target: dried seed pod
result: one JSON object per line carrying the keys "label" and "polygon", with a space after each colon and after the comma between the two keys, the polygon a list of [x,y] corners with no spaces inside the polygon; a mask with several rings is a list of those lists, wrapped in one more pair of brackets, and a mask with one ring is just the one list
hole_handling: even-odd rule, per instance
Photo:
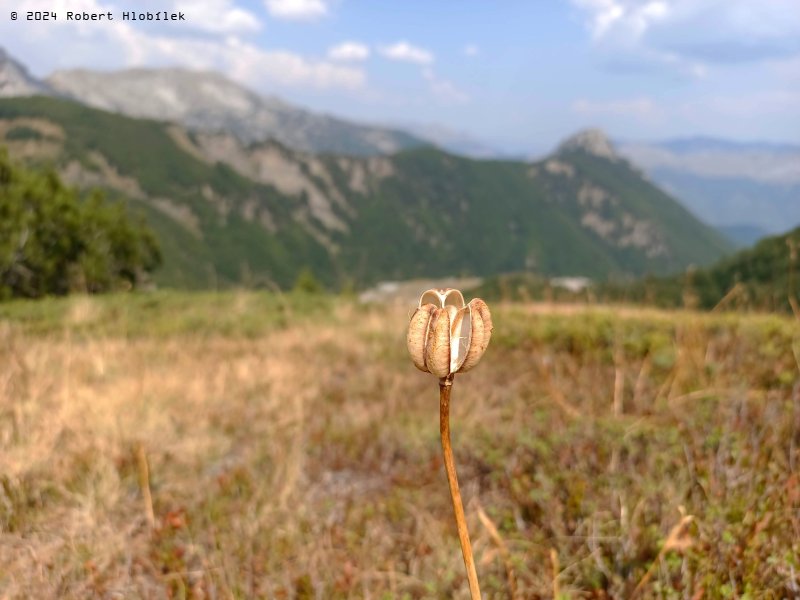
{"label": "dried seed pod", "polygon": [[425,365],[425,348],[432,312],[436,307],[432,304],[425,304],[417,308],[411,319],[407,335],[407,347],[415,366],[423,372],[429,372],[429,370]]}
{"label": "dried seed pod", "polygon": [[463,295],[459,290],[447,288],[449,289],[431,289],[424,292],[421,297],[420,301],[420,305],[427,303],[432,303],[438,307],[450,306],[451,305],[459,309],[465,306]]}
{"label": "dried seed pod", "polygon": [[489,309],[485,302],[479,298],[475,298],[469,303],[470,313],[472,321],[472,337],[466,359],[458,372],[466,372],[476,366],[482,357],[490,341],[493,326]]}
{"label": "dried seed pod", "polygon": [[486,342],[487,346],[491,337],[491,333],[493,329],[493,325],[489,308],[483,300],[479,298],[475,298],[469,303],[473,311],[477,309],[483,320],[486,333]]}
{"label": "dried seed pod", "polygon": [[455,373],[466,372],[477,364],[485,351],[491,337],[492,323],[488,307],[481,299],[473,299],[469,304],[465,304],[463,295],[458,289],[431,289],[423,293],[417,310],[411,318],[407,338],[408,350],[416,367],[442,378]]}
{"label": "dried seed pod", "polygon": [[471,322],[469,308],[466,306],[454,312],[455,313],[451,319],[451,330],[450,334],[451,352],[451,356],[450,371],[453,373],[458,372],[467,357],[471,341]]}
{"label": "dried seed pod", "polygon": [[450,289],[430,289],[422,294],[418,307],[411,319],[407,336],[407,345],[415,365],[422,370],[430,372],[439,378],[440,400],[440,430],[444,460],[462,552],[468,577],[471,599],[477,600],[481,598],[480,589],[458,484],[450,438],[449,416],[450,412],[450,394],[455,373],[467,371],[478,363],[484,352],[491,336],[492,322],[488,308],[482,300],[474,299],[466,306],[461,291]]}
{"label": "dried seed pod", "polygon": [[476,366],[482,357],[487,345],[485,325],[479,310],[471,307],[470,313],[471,327],[471,338],[467,354],[459,370],[460,374],[466,372]]}
{"label": "dried seed pod", "polygon": [[435,308],[432,314],[426,346],[425,357],[425,365],[431,373],[438,377],[442,378],[447,377],[450,373],[450,312],[445,308]]}

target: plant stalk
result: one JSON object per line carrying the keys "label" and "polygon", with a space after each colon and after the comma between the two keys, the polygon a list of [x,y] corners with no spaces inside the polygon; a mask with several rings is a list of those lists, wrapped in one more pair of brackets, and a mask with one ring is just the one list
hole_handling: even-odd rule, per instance
{"label": "plant stalk", "polygon": [[480,590],[465,517],[459,487],[451,444],[449,419],[450,405],[450,399],[453,376],[440,379],[440,429],[444,463],[449,485],[458,532],[472,600],[481,600]]}

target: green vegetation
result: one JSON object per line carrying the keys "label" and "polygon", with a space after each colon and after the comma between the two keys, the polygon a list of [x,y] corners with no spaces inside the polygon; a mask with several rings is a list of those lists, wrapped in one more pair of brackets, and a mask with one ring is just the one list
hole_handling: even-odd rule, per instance
{"label": "green vegetation", "polygon": [[629,255],[623,254],[629,262],[639,260],[638,267],[626,269],[628,273],[642,274],[674,271],[689,265],[706,265],[731,251],[732,246],[721,234],[700,222],[683,206],[643,177],[624,160],[609,161],[582,151],[573,151],[561,154],[561,158],[573,164],[584,179],[612,192],[618,201],[603,208],[605,217],[615,215],[622,219],[624,213],[656,224],[668,253],[662,257],[648,256],[648,252],[636,252],[635,240],[639,232],[634,228],[628,232],[633,245],[627,247]]}
{"label": "green vegetation", "polygon": [[[698,222],[672,199],[645,181],[625,163],[608,161],[579,151],[556,158],[572,173],[549,173],[546,160],[533,165],[508,161],[480,161],[449,155],[430,147],[402,152],[392,160],[397,176],[386,179],[374,196],[352,198],[360,214],[352,232],[358,243],[344,248],[342,255],[355,269],[361,282],[424,276],[432,274],[470,274],[485,275],[524,270],[541,275],[577,275],[602,277],[675,271],[692,263],[707,263],[723,255],[731,246],[716,233]],[[581,224],[587,209],[579,199],[582,187],[602,188],[610,200],[597,209],[599,218],[620,228],[615,235],[606,239]],[[613,241],[627,235],[620,224],[626,219],[654,224],[650,240],[642,233],[641,246]],[[667,250],[661,254],[657,251],[660,244]],[[336,162],[331,158],[331,169],[336,170]]]}
{"label": "green vegetation", "polygon": [[[88,172],[98,169],[93,157],[99,154],[122,176],[136,182],[147,197],[126,193],[129,203],[142,211],[156,234],[164,255],[164,265],[154,276],[155,282],[172,287],[205,288],[225,287],[249,278],[251,285],[289,288],[302,267],[309,264],[321,280],[332,284],[335,271],[326,250],[292,219],[292,201],[271,187],[258,184],[238,174],[225,164],[209,165],[179,148],[164,123],[134,119],[86,107],[76,103],[49,97],[0,99],[0,119],[39,117],[63,127],[65,138],[55,166],[60,167],[77,160]],[[259,223],[242,215],[244,204],[254,204],[276,224],[279,230],[272,235]],[[173,206],[185,208],[198,221],[195,228],[160,209],[156,199],[168,199]],[[120,189],[112,189],[119,196]]]}
{"label": "green vegetation", "polygon": [[101,192],[92,193],[86,200],[81,200],[77,191],[65,186],[54,172],[40,173],[23,169],[12,164],[5,151],[0,148],[0,299],[17,296],[33,298],[51,294],[59,295],[78,290],[95,293],[141,284],[147,274],[157,267],[161,258],[154,235],[143,223],[131,218],[124,204],[107,202]]}
{"label": "green vegetation", "polygon": [[709,309],[721,304],[728,308],[746,308],[770,311],[788,311],[792,309],[791,303],[798,300],[798,278],[800,274],[800,227],[783,235],[765,238],[751,248],[743,250],[706,268],[691,269],[681,276],[650,278],[626,284],[612,284],[600,287],[597,291],[599,298],[644,302],[665,307],[685,305]]}
{"label": "green vegetation", "polygon": [[[429,148],[409,150],[388,158],[309,157],[270,143],[241,149],[251,159],[266,150],[280,154],[283,163],[262,163],[261,170],[284,169],[284,175],[312,186],[320,193],[313,198],[307,190],[290,196],[273,186],[251,180],[226,163],[209,161],[176,141],[167,124],[124,117],[55,98],[0,99],[0,120],[39,119],[64,132],[62,141],[48,138],[39,160],[52,160],[59,169],[78,166],[128,196],[129,202],[141,208],[162,244],[164,264],[155,277],[157,282],[171,287],[222,288],[243,283],[256,287],[290,289],[304,267],[327,289],[423,276],[482,275],[519,271],[540,275],[582,275],[600,278],[676,272],[691,264],[705,264],[723,255],[731,247],[714,231],[699,222],[627,164],[578,151],[565,152],[538,163],[469,160]],[[342,226],[331,226],[320,213],[319,204],[329,202],[329,215]]]}
{"label": "green vegetation", "polygon": [[44,138],[41,132],[32,128],[24,126],[17,126],[9,129],[5,135],[5,139],[9,141],[40,140]]}
{"label": "green vegetation", "polygon": [[324,291],[323,287],[315,277],[312,271],[308,267],[304,267],[299,273],[293,287],[294,291],[309,294],[318,294]]}
{"label": "green vegetation", "polygon": [[[465,596],[466,586],[441,459],[436,398],[429,376],[410,367],[402,334],[408,315],[407,306],[366,306],[321,295],[240,292],[191,294],[156,292],[9,302],[0,305],[0,559],[0,589],[5,598],[123,596],[137,597],[448,598]],[[458,377],[453,394],[453,441],[481,584],[487,598],[508,598],[513,584],[520,598],[571,598],[628,598],[644,579],[642,598],[792,598],[800,587],[800,465],[798,373],[800,322],[785,316],[678,312],[633,308],[500,304],[492,306],[496,330],[479,370]],[[150,474],[144,486],[143,459]]]}
{"label": "green vegetation", "polygon": [[554,286],[548,278],[522,273],[505,274],[489,278],[472,292],[476,295],[496,300],[516,301],[609,302],[625,302],[669,308],[682,307],[708,309],[719,308],[731,309],[786,312],[793,310],[800,315],[800,280],[800,227],[786,234],[765,238],[753,247],[741,251],[706,268],[690,268],[683,274],[666,277],[650,276],[635,280],[614,280],[599,282],[578,293]]}
{"label": "green vegetation", "polygon": [[154,338],[161,339],[191,335],[208,336],[221,336],[252,339],[286,327],[297,320],[313,319],[329,314],[335,304],[335,296],[299,291],[287,293],[213,292],[191,292],[160,291],[146,293],[110,294],[95,298],[77,294],[68,299],[46,298],[33,302],[21,298],[0,303],[0,323],[13,323],[15,328],[27,335],[49,336],[67,332],[81,340],[109,336],[130,339]]}

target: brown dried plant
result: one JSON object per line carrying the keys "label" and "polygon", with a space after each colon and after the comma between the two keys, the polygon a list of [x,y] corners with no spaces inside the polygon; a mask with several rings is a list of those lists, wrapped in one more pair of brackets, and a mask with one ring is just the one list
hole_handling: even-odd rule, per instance
{"label": "brown dried plant", "polygon": [[479,600],[481,595],[457,478],[450,438],[449,414],[451,390],[455,374],[465,372],[476,366],[482,357],[491,338],[492,322],[488,307],[483,300],[476,298],[466,305],[462,292],[454,289],[432,289],[424,292],[410,322],[407,337],[408,349],[416,368],[439,377],[440,399],[440,432],[444,460],[458,532],[472,599]]}

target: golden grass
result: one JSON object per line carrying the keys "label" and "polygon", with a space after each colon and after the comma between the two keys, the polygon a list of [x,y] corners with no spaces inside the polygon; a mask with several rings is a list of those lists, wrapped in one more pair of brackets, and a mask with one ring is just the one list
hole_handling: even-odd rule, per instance
{"label": "golden grass", "polygon": [[[347,301],[330,302],[330,313],[307,318],[295,310],[281,323],[243,334],[217,329],[217,303],[192,328],[149,334],[147,323],[137,323],[135,336],[112,326],[87,328],[103,319],[114,299],[71,299],[54,326],[39,328],[24,306],[0,322],[0,598],[232,598],[468,598],[439,450],[437,392],[430,377],[416,371],[404,351],[408,307],[366,308]],[[480,367],[455,379],[452,404],[453,440],[468,520],[485,598],[548,598],[558,589],[562,597],[626,597],[648,573],[641,597],[789,597],[800,585],[800,394],[793,348],[799,328],[789,319],[629,310],[510,305],[493,308],[497,333]],[[694,541],[689,547],[661,551],[681,517],[680,506],[695,518],[684,533]],[[233,311],[261,311],[258,294],[237,293],[222,302]],[[151,528],[142,476],[142,454],[146,460],[154,523]]]}

